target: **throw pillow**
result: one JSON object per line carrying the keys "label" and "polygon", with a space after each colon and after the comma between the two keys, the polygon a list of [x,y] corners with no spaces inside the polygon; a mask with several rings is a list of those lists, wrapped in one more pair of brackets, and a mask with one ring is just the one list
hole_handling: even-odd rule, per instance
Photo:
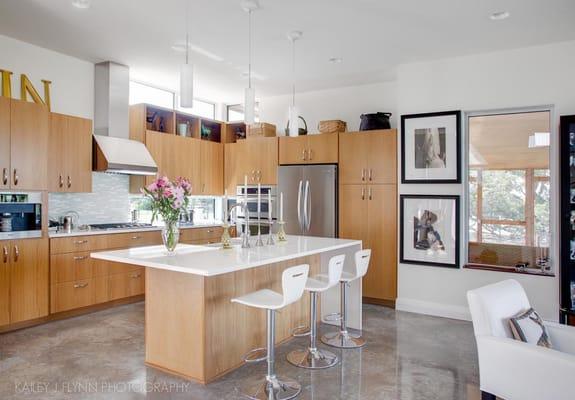
{"label": "throw pillow", "polygon": [[510,328],[513,335],[514,339],[544,347],[553,348],[545,327],[541,318],[533,308],[531,308],[510,319]]}

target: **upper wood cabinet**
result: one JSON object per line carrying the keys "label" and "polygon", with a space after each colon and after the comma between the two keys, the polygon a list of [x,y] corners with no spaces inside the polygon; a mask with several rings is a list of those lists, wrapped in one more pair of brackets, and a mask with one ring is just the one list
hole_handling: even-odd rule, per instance
{"label": "upper wood cabinet", "polygon": [[34,103],[0,97],[0,188],[18,190],[47,190],[48,140],[50,122],[48,108]]}
{"label": "upper wood cabinet", "polygon": [[396,129],[391,129],[387,130],[383,130],[347,133],[339,133],[339,179],[341,184],[359,184],[363,183],[374,184],[395,184],[397,180],[397,133]]}
{"label": "upper wood cabinet", "polygon": [[206,141],[200,141],[200,169],[201,175],[199,192],[200,194],[221,195],[223,194],[223,173],[224,165],[223,144]]}
{"label": "upper wood cabinet", "polygon": [[279,164],[283,165],[298,164],[325,164],[338,162],[338,134],[318,134],[314,135],[307,135],[295,137],[279,137]]}
{"label": "upper wood cabinet", "polygon": [[48,239],[26,239],[22,240],[0,242],[0,273],[3,277],[0,281],[0,297],[2,301],[0,308],[0,326],[7,323],[12,324],[42,317],[48,315],[48,290],[49,280]]}
{"label": "upper wood cabinet", "polygon": [[91,192],[92,188],[92,121],[87,119],[54,113],[52,113],[50,126],[49,143],[48,187],[51,192]]}
{"label": "upper wood cabinet", "polygon": [[5,97],[0,97],[0,188],[5,189],[9,189],[10,187],[11,161],[10,163],[10,99]]}
{"label": "upper wood cabinet", "polygon": [[237,185],[244,183],[245,176],[248,180],[248,184],[255,184],[259,183],[264,184],[273,185],[277,184],[278,150],[278,137],[268,137],[266,138],[252,138],[243,140],[225,145],[224,176],[225,181],[224,185],[230,194],[235,194]]}

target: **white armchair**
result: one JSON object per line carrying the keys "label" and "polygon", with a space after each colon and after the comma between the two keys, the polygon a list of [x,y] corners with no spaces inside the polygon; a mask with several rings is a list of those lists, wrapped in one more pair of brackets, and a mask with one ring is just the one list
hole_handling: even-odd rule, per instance
{"label": "white armchair", "polygon": [[480,379],[480,387],[483,400],[495,400],[495,396],[507,400],[575,400],[575,391],[572,381],[575,377],[575,328],[548,322],[544,323],[548,332],[553,350],[513,339],[509,325],[509,318],[529,309],[530,304],[525,292],[516,280],[507,280],[467,292],[467,296],[473,322],[478,351]]}

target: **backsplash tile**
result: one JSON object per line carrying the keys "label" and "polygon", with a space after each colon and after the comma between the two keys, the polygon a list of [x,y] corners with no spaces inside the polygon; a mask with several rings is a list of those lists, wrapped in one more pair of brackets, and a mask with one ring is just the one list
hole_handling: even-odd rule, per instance
{"label": "backsplash tile", "polygon": [[63,215],[70,211],[74,211],[78,212],[80,217],[79,224],[91,224],[117,222],[127,222],[131,221],[130,208],[129,176],[125,175],[110,174],[97,172],[93,172],[92,179],[93,190],[92,193],[49,193],[49,218],[57,220],[59,216]]}

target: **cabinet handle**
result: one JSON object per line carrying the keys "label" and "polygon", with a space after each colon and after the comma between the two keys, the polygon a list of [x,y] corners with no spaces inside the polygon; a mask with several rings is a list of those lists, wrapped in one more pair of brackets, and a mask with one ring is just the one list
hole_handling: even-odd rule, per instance
{"label": "cabinet handle", "polygon": [[365,168],[362,168],[361,179],[362,182],[366,181],[365,180]]}
{"label": "cabinet handle", "polygon": [[3,262],[6,263],[8,262],[8,250],[7,246],[3,246]]}
{"label": "cabinet handle", "polygon": [[88,240],[76,240],[78,241],[74,241],[73,243],[78,245],[83,244],[89,243],[88,242]]}
{"label": "cabinet handle", "polygon": [[365,188],[362,188],[361,193],[361,199],[364,200],[365,200]]}
{"label": "cabinet handle", "polygon": [[3,185],[7,185],[8,183],[8,172],[7,168],[3,168]]}
{"label": "cabinet handle", "polygon": [[202,191],[201,189],[202,193],[205,193],[205,188],[206,184],[204,182],[202,185]]}
{"label": "cabinet handle", "polygon": [[84,283],[80,284],[74,284],[74,288],[84,288],[88,286],[88,283]]}
{"label": "cabinet handle", "polygon": [[262,175],[261,170],[259,170],[257,171],[258,179],[257,177],[259,183],[260,181],[261,183],[261,177]]}
{"label": "cabinet handle", "polygon": [[20,254],[19,250],[18,245],[14,245],[14,262],[18,262]]}
{"label": "cabinet handle", "polygon": [[208,228],[207,233],[212,233],[215,231],[211,229],[209,229]]}
{"label": "cabinet handle", "polygon": [[304,149],[302,151],[302,160],[304,160],[304,162],[307,158],[307,151],[308,150]]}
{"label": "cabinet handle", "polygon": [[73,259],[77,261],[81,261],[86,259],[89,257],[85,256],[74,256]]}
{"label": "cabinet handle", "polygon": [[59,178],[59,186],[61,189],[64,185],[63,177],[60,173]]}
{"label": "cabinet handle", "polygon": [[19,178],[16,167],[13,171],[13,181],[14,185],[17,185],[19,181]]}
{"label": "cabinet handle", "polygon": [[133,279],[141,277],[141,275],[142,274],[139,273],[131,275],[131,278],[135,278]]}
{"label": "cabinet handle", "polygon": [[142,236],[132,236],[131,239],[134,240],[138,240],[142,238]]}
{"label": "cabinet handle", "polygon": [[68,174],[67,181],[67,187],[70,188],[71,188],[72,184],[72,181],[70,176]]}
{"label": "cabinet handle", "polygon": [[308,150],[309,158],[307,159],[312,160],[313,158],[313,153],[312,149],[310,149]]}
{"label": "cabinet handle", "polygon": [[369,172],[369,181],[373,181],[372,180],[373,171],[370,167]]}
{"label": "cabinet handle", "polygon": [[368,199],[371,200],[372,200],[372,190],[371,186],[368,190]]}
{"label": "cabinet handle", "polygon": [[251,180],[254,181],[255,181],[255,172],[257,171],[253,170],[251,172]]}

